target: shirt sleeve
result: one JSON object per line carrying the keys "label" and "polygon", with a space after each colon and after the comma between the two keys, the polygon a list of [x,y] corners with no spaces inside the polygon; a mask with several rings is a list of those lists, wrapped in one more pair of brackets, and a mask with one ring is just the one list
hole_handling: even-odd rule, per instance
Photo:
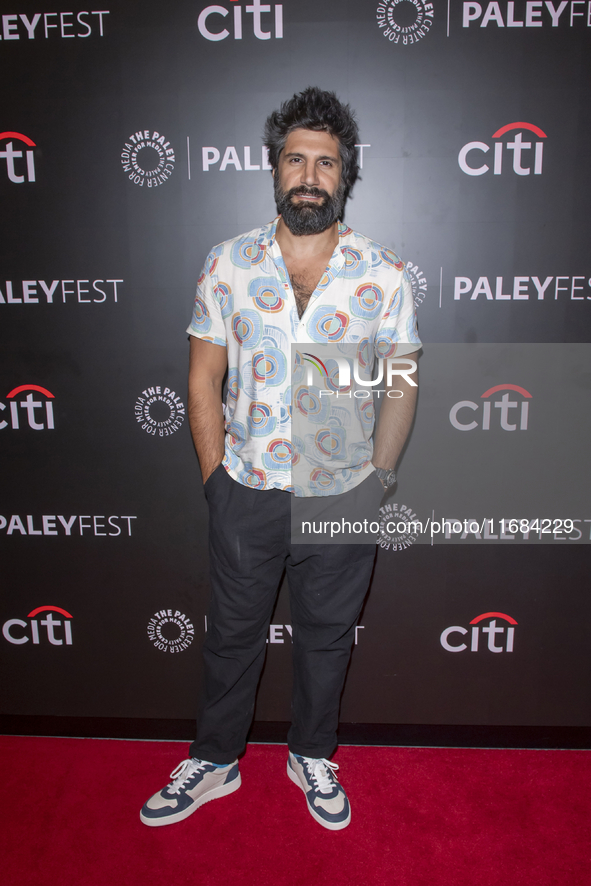
{"label": "shirt sleeve", "polygon": [[219,257],[219,247],[215,248],[208,256],[200,276],[197,282],[197,290],[190,324],[186,331],[191,335],[221,346],[227,345],[227,339],[221,301],[227,295],[224,284],[219,283],[215,271]]}
{"label": "shirt sleeve", "polygon": [[374,350],[377,358],[400,356],[417,351],[422,346],[418,333],[417,321],[410,278],[405,267],[400,276],[399,281],[391,296],[380,323],[374,344]]}

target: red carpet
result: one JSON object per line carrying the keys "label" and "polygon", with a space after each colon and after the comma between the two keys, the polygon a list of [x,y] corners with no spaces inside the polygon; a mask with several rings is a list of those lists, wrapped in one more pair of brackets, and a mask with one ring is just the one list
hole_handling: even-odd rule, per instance
{"label": "red carpet", "polygon": [[120,886],[195,884],[202,886],[278,886],[362,884],[369,886],[537,886],[591,884],[591,753],[584,751],[525,751],[373,748],[342,747],[335,756],[352,805],[352,825],[339,833],[317,826],[306,810],[303,794],[286,777],[286,748],[252,744],[241,763],[243,785],[238,792],[204,806],[183,823],[156,829],[144,827],[137,816],[143,801],[168,781],[167,776],[187,752],[185,744],[71,739],[0,737],[3,782],[1,879],[10,886]]}

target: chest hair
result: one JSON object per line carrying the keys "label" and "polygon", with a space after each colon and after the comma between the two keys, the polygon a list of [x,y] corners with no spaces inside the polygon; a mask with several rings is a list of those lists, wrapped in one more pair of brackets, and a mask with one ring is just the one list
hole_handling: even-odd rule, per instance
{"label": "chest hair", "polygon": [[315,289],[319,279],[315,281],[307,275],[291,273],[290,277],[299,317],[301,318],[308,304],[310,298]]}

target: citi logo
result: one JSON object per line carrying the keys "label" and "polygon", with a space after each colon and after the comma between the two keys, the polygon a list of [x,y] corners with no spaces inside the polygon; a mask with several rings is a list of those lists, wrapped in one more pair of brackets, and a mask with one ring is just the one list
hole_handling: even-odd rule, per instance
{"label": "citi logo", "polygon": [[[251,29],[255,37],[260,40],[279,39],[283,38],[283,7],[280,3],[273,6],[269,4],[261,4],[260,0],[253,0],[252,4],[244,6],[232,4],[233,14],[229,21],[221,21],[220,17],[224,20],[230,15],[230,9],[219,5],[208,6],[201,11],[198,18],[198,28],[201,35],[206,39],[213,42],[225,40],[231,35],[226,23],[232,28],[233,39],[238,40],[243,39],[243,24],[246,29]],[[262,28],[274,26],[274,32]],[[272,18],[268,15],[273,11]],[[247,18],[252,14],[252,19]],[[243,11],[246,15],[243,19]]]}
{"label": "citi logo", "polygon": [[[544,141],[547,136],[538,126],[525,122],[518,122],[505,125],[493,134],[492,139],[500,139],[508,132],[516,131],[513,141],[506,142],[498,141],[494,142],[493,175],[501,175],[506,170],[509,164],[503,162],[507,151],[512,152],[512,168],[514,173],[521,176],[528,176],[532,171],[531,161],[533,160],[533,175],[542,175]],[[485,154],[490,151],[491,145],[478,141],[472,141],[462,147],[458,156],[458,163],[461,170],[466,174],[472,176],[480,176],[491,170],[487,163],[476,166],[476,156],[469,156],[472,152],[479,151]],[[537,136],[539,140],[533,141],[531,136],[525,136],[530,140],[524,141],[523,134],[526,130]],[[529,165],[523,165],[526,161]]]}
{"label": "citi logo", "polygon": [[0,158],[5,159],[8,179],[15,184],[21,184],[27,182],[32,183],[36,181],[35,169],[34,152],[25,148],[36,148],[35,142],[27,136],[13,131],[5,131],[0,133],[0,143],[5,141],[0,152]]}
{"label": "citi logo", "polygon": [[[490,430],[491,424],[491,405],[500,411],[498,415],[500,426],[504,431],[527,430],[528,426],[529,400],[533,397],[527,390],[520,386],[511,384],[493,386],[481,395],[482,405],[482,411],[479,416],[481,420],[479,424],[474,413],[480,412],[480,404],[469,400],[462,400],[453,405],[449,414],[449,421],[455,429],[461,431],[471,431],[479,427],[484,431]],[[501,391],[505,391],[500,399],[493,401],[487,399],[494,394]],[[511,399],[509,391],[516,392],[523,400]],[[472,421],[464,420],[471,414]],[[469,409],[471,413],[461,412]]]}
{"label": "citi logo", "polygon": [[[47,389],[38,385],[22,385],[12,389],[5,398],[10,401],[9,405],[9,415],[5,418],[1,417],[6,411],[8,405],[0,401],[0,431],[10,427],[16,431],[27,425],[30,428],[37,431],[54,429],[54,418],[52,401],[55,396]],[[32,392],[40,393],[45,399],[41,399]],[[19,396],[27,392],[25,397]]]}
{"label": "citi logo", "polygon": [[[509,615],[499,612],[488,612],[478,616],[471,620],[470,643],[470,652],[477,652],[483,648],[494,653],[506,652],[511,654],[514,650],[514,638],[517,621]],[[457,643],[458,637],[453,638],[455,642],[450,642],[451,635],[458,634],[464,637],[469,633],[467,628],[455,625],[447,628],[440,635],[441,646],[448,652],[462,652],[469,648],[466,642]],[[508,624],[497,626],[497,619],[502,620]],[[485,638],[480,634],[487,635],[486,647],[484,645]],[[479,624],[488,619],[488,625]],[[500,644],[499,646],[496,641],[498,637]]]}
{"label": "citi logo", "polygon": [[[28,615],[29,622],[16,618],[10,619],[3,624],[2,633],[5,639],[13,645],[20,645],[30,642],[34,645],[40,645],[46,642],[54,646],[72,646],[72,615],[63,608],[55,606],[41,606],[32,610]],[[60,614],[63,618],[54,618],[54,613]],[[45,614],[45,618],[36,618]]]}

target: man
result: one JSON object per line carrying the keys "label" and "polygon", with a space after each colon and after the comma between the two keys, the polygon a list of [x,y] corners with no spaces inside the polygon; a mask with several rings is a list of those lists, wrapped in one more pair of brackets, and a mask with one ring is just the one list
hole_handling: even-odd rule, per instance
{"label": "man", "polygon": [[[416,389],[411,383],[401,399],[384,398],[372,456],[373,417],[361,414],[356,403],[342,421],[343,431],[351,435],[342,455],[318,466],[318,434],[291,440],[290,343],[319,348],[330,341],[356,344],[371,368],[375,359],[416,353],[419,347],[410,285],[403,264],[393,253],[342,225],[344,204],[358,174],[355,144],[360,140],[352,113],[332,94],[311,87],[291,99],[268,118],[265,129],[279,218],[267,226],[213,248],[199,280],[190,334],[189,416],[210,512],[211,606],[204,648],[204,688],[196,739],[186,760],[171,774],[172,782],[143,805],[141,821],[154,827],[182,820],[207,801],[231,793],[241,785],[237,759],[244,750],[265,652],[266,635],[282,573],[287,569],[292,617],[294,681],[287,770],[289,778],[305,792],[309,813],[323,826],[336,831],[347,826],[351,816],[348,798],[334,775],[337,766],[328,759],[335,749],[339,704],[359,613],[368,587],[375,556],[375,544],[293,544],[290,519],[293,498],[353,496],[380,498],[395,477],[393,471],[412,422]],[[305,464],[304,483],[293,486],[291,466]],[[222,384],[227,371],[227,398],[222,407]]]}

